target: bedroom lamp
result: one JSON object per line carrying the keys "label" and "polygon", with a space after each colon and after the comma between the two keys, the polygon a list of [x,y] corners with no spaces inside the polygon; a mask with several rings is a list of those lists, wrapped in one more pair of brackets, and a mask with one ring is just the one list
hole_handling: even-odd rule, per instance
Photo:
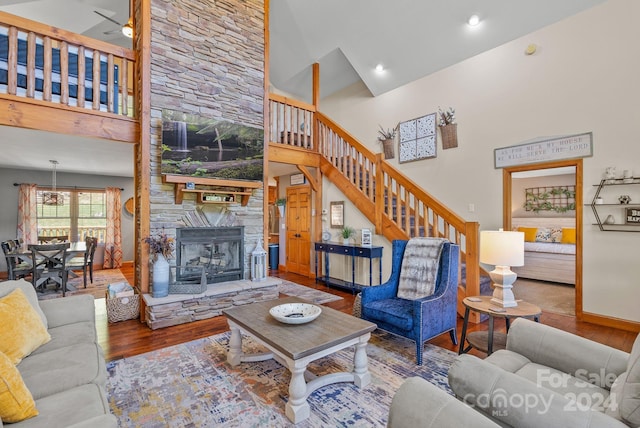
{"label": "bedroom lamp", "polygon": [[494,284],[493,296],[491,302],[497,306],[505,308],[518,306],[511,288],[517,277],[517,274],[510,270],[510,266],[524,266],[524,232],[504,231],[501,229],[497,231],[481,231],[480,236],[480,262],[485,264],[494,265],[495,269],[489,274]]}

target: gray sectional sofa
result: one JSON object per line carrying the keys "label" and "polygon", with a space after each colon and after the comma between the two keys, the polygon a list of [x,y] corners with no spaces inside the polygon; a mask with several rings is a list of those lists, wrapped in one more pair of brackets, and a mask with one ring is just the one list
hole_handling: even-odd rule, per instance
{"label": "gray sectional sofa", "polygon": [[0,282],[0,297],[7,295],[16,288],[21,288],[32,305],[37,304],[46,320],[46,325],[52,340],[38,348],[25,358],[16,366],[26,386],[33,396],[39,415],[20,422],[4,425],[17,428],[34,427],[54,428],[59,427],[88,428],[117,427],[117,420],[110,412],[106,394],[106,366],[102,349],[97,342],[95,315],[94,298],[88,295],[70,296],[63,298],[39,301],[31,283],[23,280]]}
{"label": "gray sectional sofa", "polygon": [[459,355],[448,373],[449,384],[456,397],[450,395],[420,378],[411,378],[405,381],[394,396],[390,410],[388,424],[389,428],[440,427],[472,427],[591,428],[640,427],[640,335],[636,340],[629,354],[566,332],[525,319],[516,319],[509,330],[506,350],[500,350],[483,360],[471,355]]}
{"label": "gray sectional sofa", "polygon": [[640,427],[640,335],[635,341],[630,354],[561,330],[525,319],[515,319],[508,333],[506,349],[495,352],[483,360],[471,355],[459,355],[449,371],[448,378],[450,387],[458,398],[503,426],[520,427]]}

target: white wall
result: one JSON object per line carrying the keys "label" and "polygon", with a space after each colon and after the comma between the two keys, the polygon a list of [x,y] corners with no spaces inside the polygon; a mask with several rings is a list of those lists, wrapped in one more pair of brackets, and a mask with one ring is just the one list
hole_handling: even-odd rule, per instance
{"label": "white wall", "polygon": [[512,178],[511,213],[511,217],[575,217],[575,210],[567,211],[563,213],[559,213],[554,211],[541,211],[536,213],[535,211],[526,211],[524,206],[526,202],[526,188],[544,187],[565,186],[574,186],[576,178],[574,174],[562,174],[560,175],[548,175],[536,177],[522,178]]}
{"label": "white wall", "polygon": [[[322,101],[319,108],[362,142],[378,152],[382,150],[376,141],[378,126],[391,127],[399,122],[453,106],[457,111],[459,148],[438,151],[437,158],[397,165],[397,157],[392,161],[406,174],[469,221],[479,221],[482,229],[494,229],[502,226],[502,172],[494,168],[493,149],[517,144],[540,137],[593,132],[594,156],[584,160],[584,201],[591,201],[595,189],[591,184],[599,182],[606,166],[616,166],[618,170],[631,169],[640,176],[640,134],[637,129],[640,122],[640,56],[637,42],[640,38],[640,3],[633,0],[611,0],[606,3],[373,99],[364,85],[358,84]],[[591,211],[584,209],[583,308],[585,312],[640,322],[637,304],[640,300],[640,265],[637,254],[640,234],[601,232],[594,226]],[[526,56],[523,51],[532,42],[539,46],[537,54]],[[468,203],[475,203],[475,213],[467,212]]]}

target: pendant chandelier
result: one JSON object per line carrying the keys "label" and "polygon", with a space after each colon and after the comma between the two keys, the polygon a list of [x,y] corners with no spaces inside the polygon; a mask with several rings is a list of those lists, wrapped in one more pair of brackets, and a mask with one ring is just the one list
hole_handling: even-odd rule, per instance
{"label": "pendant chandelier", "polygon": [[43,205],[54,205],[59,206],[64,204],[63,194],[57,192],[56,174],[56,170],[58,162],[57,160],[51,160],[49,161],[52,165],[52,181],[51,192],[43,192]]}

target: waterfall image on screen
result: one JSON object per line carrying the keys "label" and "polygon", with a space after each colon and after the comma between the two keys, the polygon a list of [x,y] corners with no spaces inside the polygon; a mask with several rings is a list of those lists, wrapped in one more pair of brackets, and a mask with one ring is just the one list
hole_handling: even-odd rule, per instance
{"label": "waterfall image on screen", "polygon": [[164,110],[162,122],[162,174],[170,174],[238,180],[250,180],[261,181],[263,177],[264,135],[263,129],[223,120],[207,118]]}

